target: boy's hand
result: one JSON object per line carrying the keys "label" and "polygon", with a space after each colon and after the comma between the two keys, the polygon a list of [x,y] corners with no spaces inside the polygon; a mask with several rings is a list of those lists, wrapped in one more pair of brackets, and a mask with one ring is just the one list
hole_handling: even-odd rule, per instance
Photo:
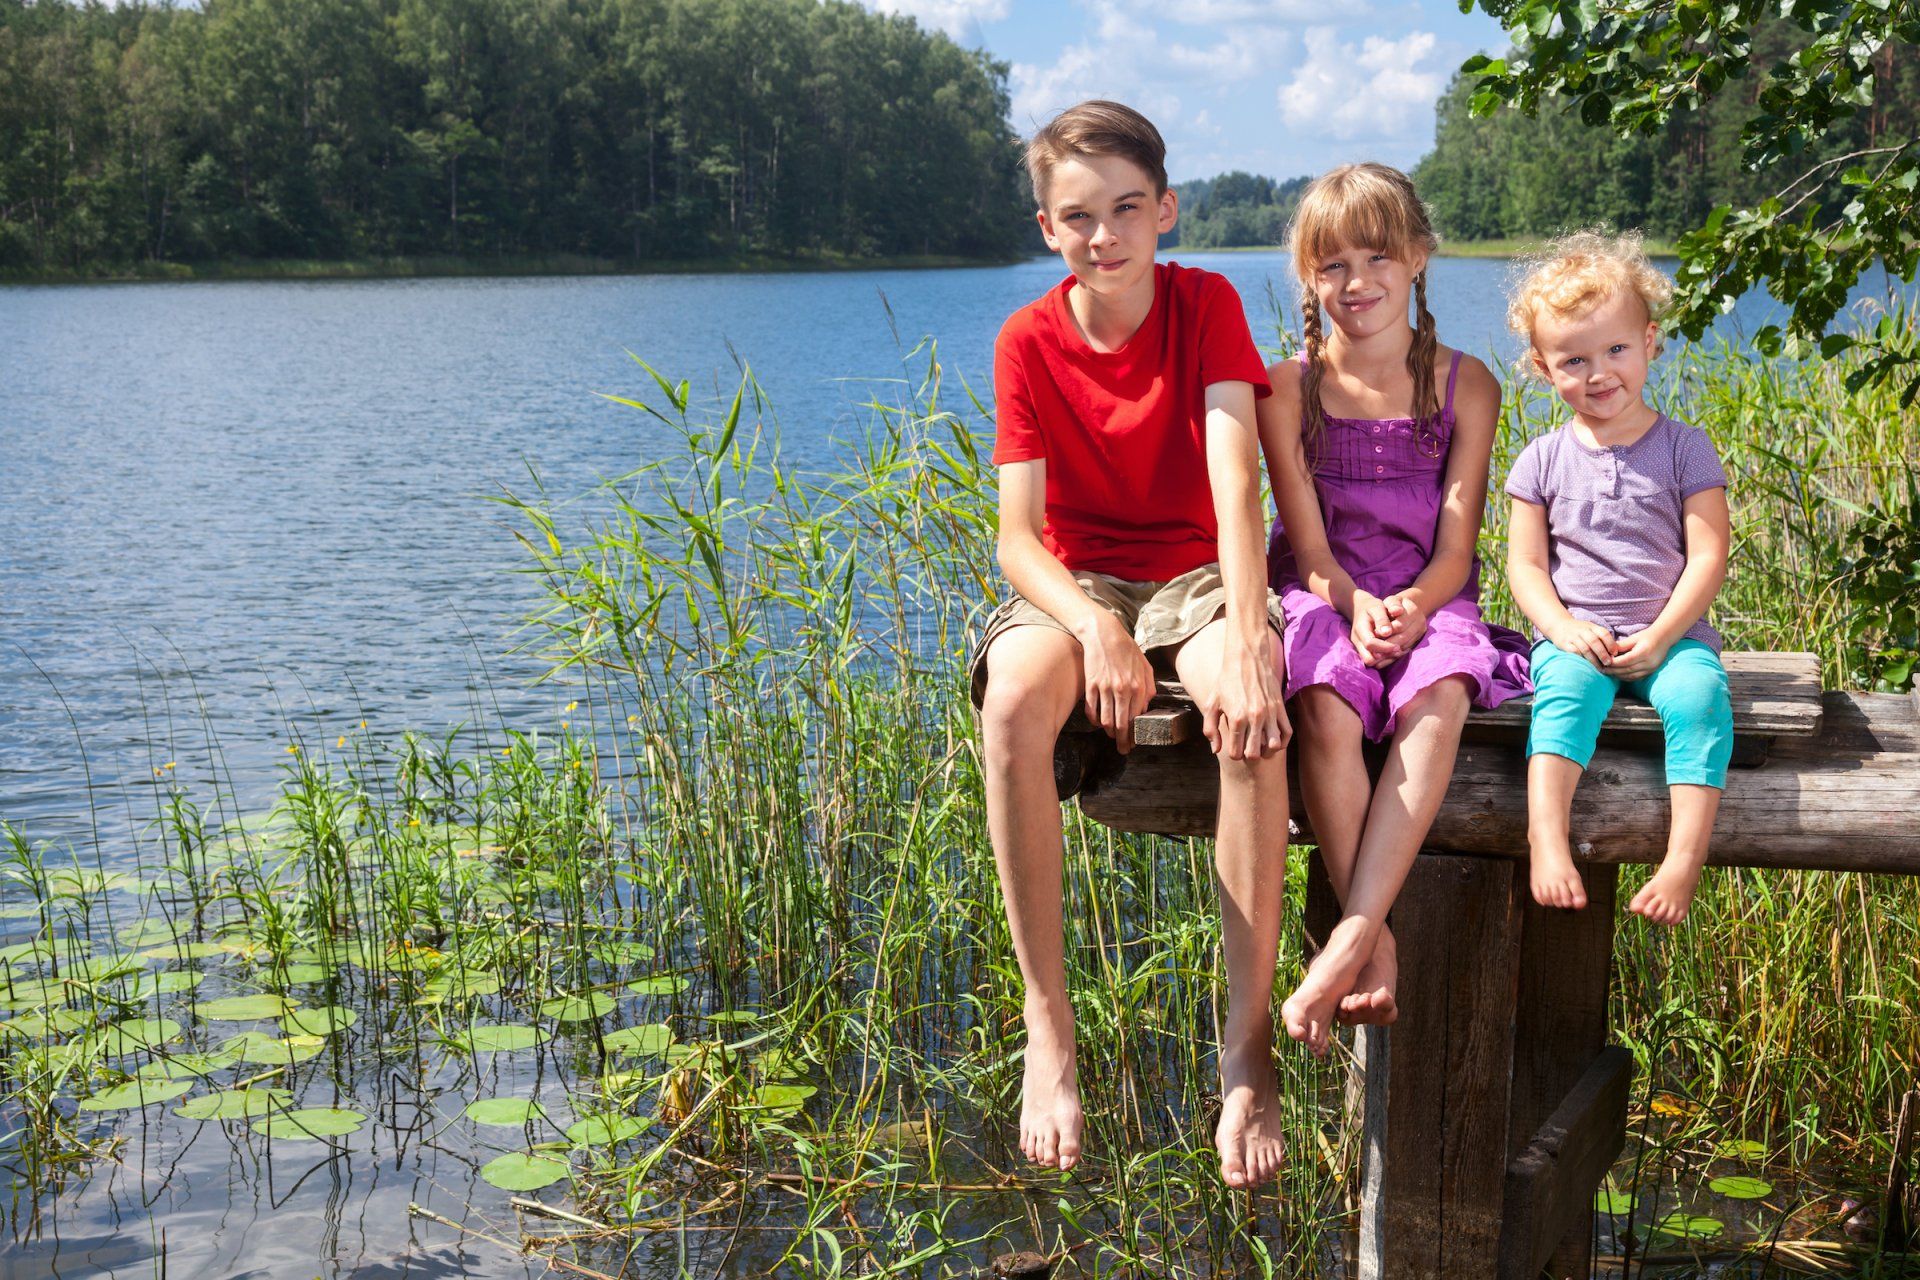
{"label": "boy's hand", "polygon": [[1350,637],[1364,665],[1371,668],[1388,665],[1400,656],[1392,629],[1393,620],[1383,601],[1367,592],[1355,590]]}
{"label": "boy's hand", "polygon": [[1247,646],[1228,642],[1218,684],[1212,699],[1203,705],[1205,735],[1215,754],[1223,754],[1233,760],[1266,758],[1282,753],[1293,732],[1285,710],[1281,682],[1273,661],[1272,641],[1265,627],[1257,643]]}
{"label": "boy's hand", "polygon": [[1102,609],[1096,611],[1090,630],[1085,634],[1075,633],[1083,647],[1084,702],[1087,717],[1113,738],[1120,753],[1127,754],[1133,745],[1132,724],[1134,717],[1147,709],[1157,687],[1151,665],[1133,637],[1115,616]]}
{"label": "boy's hand", "polygon": [[1427,614],[1415,600],[1404,592],[1397,592],[1384,599],[1382,603],[1390,620],[1390,637],[1396,648],[1396,656],[1403,656],[1415,646],[1426,632],[1428,624]]}
{"label": "boy's hand", "polygon": [[1610,631],[1596,623],[1576,618],[1550,631],[1547,638],[1564,651],[1585,657],[1599,669],[1610,674],[1619,674],[1616,669],[1616,654],[1619,647]]}
{"label": "boy's hand", "polygon": [[1652,674],[1661,665],[1671,647],[1671,643],[1656,635],[1652,627],[1638,632],[1617,644],[1610,673],[1623,680],[1636,680]]}

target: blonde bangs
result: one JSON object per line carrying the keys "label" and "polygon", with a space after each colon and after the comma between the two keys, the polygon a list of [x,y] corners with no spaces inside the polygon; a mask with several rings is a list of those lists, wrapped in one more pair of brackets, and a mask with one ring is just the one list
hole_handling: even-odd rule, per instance
{"label": "blonde bangs", "polygon": [[1368,163],[1342,166],[1316,179],[1304,194],[1293,219],[1288,243],[1300,279],[1310,282],[1319,263],[1342,248],[1363,248],[1381,251],[1400,261],[1408,261],[1416,252],[1431,254],[1439,244],[1407,177],[1382,165]]}

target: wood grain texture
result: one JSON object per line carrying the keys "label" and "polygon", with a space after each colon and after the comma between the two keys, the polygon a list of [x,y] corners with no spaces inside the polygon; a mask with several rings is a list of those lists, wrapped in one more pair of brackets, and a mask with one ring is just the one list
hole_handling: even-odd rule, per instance
{"label": "wood grain texture", "polygon": [[1536,1280],[1574,1224],[1591,1220],[1594,1191],[1622,1147],[1633,1064],[1630,1052],[1616,1046],[1603,1049],[1578,1079],[1574,1087],[1508,1165],[1505,1176],[1505,1222],[1499,1250],[1498,1280]]}
{"label": "wood grain texture", "polygon": [[[1920,874],[1920,829],[1911,816],[1920,810],[1920,726],[1906,695],[1829,693],[1820,736],[1808,739],[1776,738],[1772,755],[1762,767],[1730,774],[1710,855],[1714,864]],[[1080,794],[1086,814],[1118,829],[1184,835],[1212,835],[1217,791],[1218,764],[1203,741],[1135,751]],[[1578,860],[1597,863],[1656,862],[1664,855],[1668,822],[1667,789],[1660,755],[1603,748],[1594,757],[1576,795],[1572,820]],[[1524,750],[1516,745],[1463,742],[1450,789],[1426,841],[1436,851],[1503,857],[1525,857],[1526,817]],[[1304,813],[1295,805],[1301,840],[1312,840]]]}
{"label": "wood grain texture", "polygon": [[[1823,712],[1819,658],[1811,653],[1735,652],[1723,654],[1733,708],[1736,735],[1787,736],[1813,736],[1818,732]],[[1661,733],[1661,724],[1651,705],[1623,696],[1617,699],[1603,726],[1614,732]],[[1530,717],[1531,698],[1516,698],[1490,710],[1477,710],[1471,718],[1476,725],[1516,727],[1524,733]]]}

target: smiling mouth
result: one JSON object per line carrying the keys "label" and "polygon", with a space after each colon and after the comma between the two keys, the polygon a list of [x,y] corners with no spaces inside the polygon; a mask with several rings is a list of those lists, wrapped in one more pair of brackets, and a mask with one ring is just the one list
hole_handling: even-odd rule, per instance
{"label": "smiling mouth", "polygon": [[1596,400],[1603,400],[1611,396],[1622,388],[1615,386],[1602,391],[1597,391],[1589,392],[1589,398]]}
{"label": "smiling mouth", "polygon": [[1360,311],[1369,309],[1380,301],[1379,297],[1352,299],[1343,300],[1341,306],[1351,311]]}
{"label": "smiling mouth", "polygon": [[1098,271],[1111,271],[1117,269],[1128,261],[1127,260],[1093,261],[1091,265]]}

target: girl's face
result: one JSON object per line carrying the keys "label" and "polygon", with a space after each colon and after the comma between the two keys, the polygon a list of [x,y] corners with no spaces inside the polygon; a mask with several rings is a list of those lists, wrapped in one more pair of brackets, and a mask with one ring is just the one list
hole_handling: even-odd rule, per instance
{"label": "girl's face", "polygon": [[1414,280],[1427,266],[1426,254],[1417,254],[1403,262],[1379,249],[1343,246],[1310,265],[1311,283],[1323,314],[1350,339],[1365,338],[1408,323],[1408,311]]}
{"label": "girl's face", "polygon": [[1582,316],[1559,318],[1543,311],[1535,316],[1532,328],[1534,364],[1568,406],[1589,423],[1606,423],[1643,404],[1642,393],[1658,343],[1658,328],[1650,320],[1644,301],[1631,290],[1620,290],[1602,304]]}

